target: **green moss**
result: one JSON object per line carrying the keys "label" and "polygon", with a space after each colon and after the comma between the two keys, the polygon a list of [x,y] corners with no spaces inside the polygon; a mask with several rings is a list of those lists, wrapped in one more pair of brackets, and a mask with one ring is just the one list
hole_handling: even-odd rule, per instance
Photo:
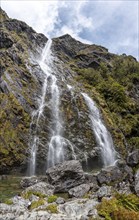
{"label": "green moss", "polygon": [[[139,63],[135,59],[130,56],[115,56],[110,57],[110,68],[104,61],[103,63],[99,62],[100,66],[97,70],[92,68],[82,68],[78,67],[78,59],[73,59],[71,68],[75,71],[75,80],[80,82],[93,97],[102,113],[104,121],[112,134],[116,148],[124,156],[126,156],[126,148],[125,143],[128,143],[128,150],[134,146],[134,148],[138,148],[139,126],[139,118],[138,114],[139,110],[139,105],[135,97],[134,98],[136,91],[136,85],[139,81]],[[82,50],[82,54],[89,54],[89,50]],[[103,51],[104,55],[108,52]]]}
{"label": "green moss", "polygon": [[12,93],[6,94],[1,93],[0,96],[1,109],[0,110],[0,122],[1,120],[0,127],[0,154],[1,152],[0,161],[0,166],[2,170],[5,167],[9,167],[20,164],[24,159],[25,157],[25,149],[27,148],[27,144],[25,138],[24,139],[25,134],[27,138],[28,135],[28,131],[30,122],[30,116],[26,113],[21,105]]}
{"label": "green moss", "polygon": [[49,196],[47,200],[48,203],[52,203],[56,201],[58,197],[55,195],[51,195],[53,196]]}
{"label": "green moss", "polygon": [[67,193],[57,193],[55,194],[57,197],[61,197],[65,199],[66,200],[70,199],[69,198],[69,194]]}
{"label": "green moss", "polygon": [[14,202],[10,199],[8,199],[3,202],[8,205],[12,205],[13,203]]}
{"label": "green moss", "polygon": [[40,206],[44,205],[45,204],[45,200],[44,199],[40,199],[37,201],[33,201],[30,206],[30,208],[31,210],[39,207]]}
{"label": "green moss", "polygon": [[57,206],[56,204],[51,204],[47,206],[46,209],[47,211],[51,213],[56,213],[54,214],[58,213]]}
{"label": "green moss", "polygon": [[28,191],[26,192],[21,194],[21,195],[24,199],[28,199],[33,195],[40,197],[38,198],[43,198],[48,197],[46,195],[39,192],[32,191]]}

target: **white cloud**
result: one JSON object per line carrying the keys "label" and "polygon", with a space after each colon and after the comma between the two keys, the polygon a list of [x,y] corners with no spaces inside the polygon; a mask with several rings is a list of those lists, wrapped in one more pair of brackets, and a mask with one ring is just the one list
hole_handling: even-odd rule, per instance
{"label": "white cloud", "polygon": [[59,0],[29,1],[17,0],[19,1],[7,0],[2,0],[2,5],[3,9],[7,12],[10,17],[19,19],[24,21],[31,26],[38,32],[42,32],[49,37],[56,37],[68,33],[72,35],[75,38],[86,43],[93,43],[105,46],[111,51],[116,53],[120,52],[131,54],[137,56],[138,45],[137,41],[138,23],[138,16],[137,1],[112,0],[110,1],[79,1],[67,0],[63,1]]}

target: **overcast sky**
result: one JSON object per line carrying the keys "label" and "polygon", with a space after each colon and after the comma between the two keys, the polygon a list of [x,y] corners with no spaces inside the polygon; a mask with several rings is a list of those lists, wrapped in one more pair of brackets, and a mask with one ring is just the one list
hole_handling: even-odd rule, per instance
{"label": "overcast sky", "polygon": [[128,55],[130,54],[134,56],[139,59],[138,51],[139,49],[138,41],[139,31],[138,27],[139,13],[139,4],[138,0],[87,0],[89,1],[81,0],[76,1],[72,0],[36,0],[32,1],[26,0],[1,0],[2,7],[7,13],[9,17],[18,19],[24,21],[31,26],[38,32],[44,33],[49,38],[56,37],[68,33],[78,40],[88,43],[101,45],[107,47],[111,53],[112,52],[119,54],[125,53]]}

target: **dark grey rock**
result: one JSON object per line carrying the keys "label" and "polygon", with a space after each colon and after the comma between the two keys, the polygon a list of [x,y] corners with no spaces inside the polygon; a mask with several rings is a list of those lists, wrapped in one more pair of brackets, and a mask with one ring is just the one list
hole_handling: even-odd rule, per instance
{"label": "dark grey rock", "polygon": [[133,172],[131,168],[124,163],[122,163],[117,166],[112,166],[101,170],[99,174],[97,175],[97,179],[100,185],[105,184],[116,184],[117,182],[126,181],[131,181],[132,183],[133,179]]}
{"label": "dark grey rock", "polygon": [[40,183],[36,183],[36,184],[29,187],[24,190],[23,193],[25,193],[29,191],[35,192],[39,192],[43,194],[48,195],[48,196],[53,195],[54,191],[54,187],[51,185],[47,183],[43,182],[38,182]]}
{"label": "dark grey rock", "polygon": [[133,167],[139,164],[139,149],[138,149],[134,151],[128,155],[127,160],[127,164],[132,167]]}
{"label": "dark grey rock", "polygon": [[6,33],[1,31],[0,34],[0,49],[5,48],[7,48],[12,47],[13,43],[13,41],[10,36]]}
{"label": "dark grey rock", "polygon": [[135,191],[138,196],[139,196],[139,168],[136,172],[135,177]]}
{"label": "dark grey rock", "polygon": [[110,186],[103,186],[97,191],[97,195],[99,199],[102,199],[104,197],[110,197],[112,194],[112,187]]}
{"label": "dark grey rock", "polygon": [[0,84],[0,92],[7,94],[8,94],[10,90],[8,85],[6,81],[1,81]]}
{"label": "dark grey rock", "polygon": [[115,185],[116,192],[117,191],[119,192],[117,193],[126,194],[127,194],[127,195],[132,193],[131,188],[131,187],[130,183],[126,181],[127,182],[124,181],[122,182],[120,182]]}
{"label": "dark grey rock", "polygon": [[43,182],[41,181],[46,182],[47,182],[47,177],[41,177],[34,176],[30,177],[26,177],[21,180],[20,185],[22,188],[26,188],[36,184],[36,183]]}
{"label": "dark grey rock", "polygon": [[64,204],[65,203],[65,199],[61,197],[58,197],[56,201],[57,204]]}
{"label": "dark grey rock", "polygon": [[82,169],[82,167],[79,161],[75,160],[70,160],[72,161],[66,161],[62,163],[58,164],[58,165],[48,169],[46,172],[46,174],[48,178],[48,182],[51,184],[55,186],[55,192],[68,192],[68,190],[76,186],[80,185],[85,182],[85,178],[84,173]]}
{"label": "dark grey rock", "polygon": [[88,192],[89,192],[90,189],[90,185],[88,184],[84,184],[77,186],[69,190],[69,192],[68,192],[71,198],[72,197],[81,198],[82,197]]}

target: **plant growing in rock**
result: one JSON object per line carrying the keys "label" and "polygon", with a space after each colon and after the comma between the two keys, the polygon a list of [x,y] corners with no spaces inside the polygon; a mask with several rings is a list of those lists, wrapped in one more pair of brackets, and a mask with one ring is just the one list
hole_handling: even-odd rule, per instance
{"label": "plant growing in rock", "polygon": [[47,206],[46,209],[47,211],[51,213],[56,213],[54,214],[58,213],[57,206],[56,204],[51,204]]}
{"label": "plant growing in rock", "polygon": [[48,203],[52,203],[56,201],[58,197],[56,195],[52,195],[48,197],[47,200]]}

